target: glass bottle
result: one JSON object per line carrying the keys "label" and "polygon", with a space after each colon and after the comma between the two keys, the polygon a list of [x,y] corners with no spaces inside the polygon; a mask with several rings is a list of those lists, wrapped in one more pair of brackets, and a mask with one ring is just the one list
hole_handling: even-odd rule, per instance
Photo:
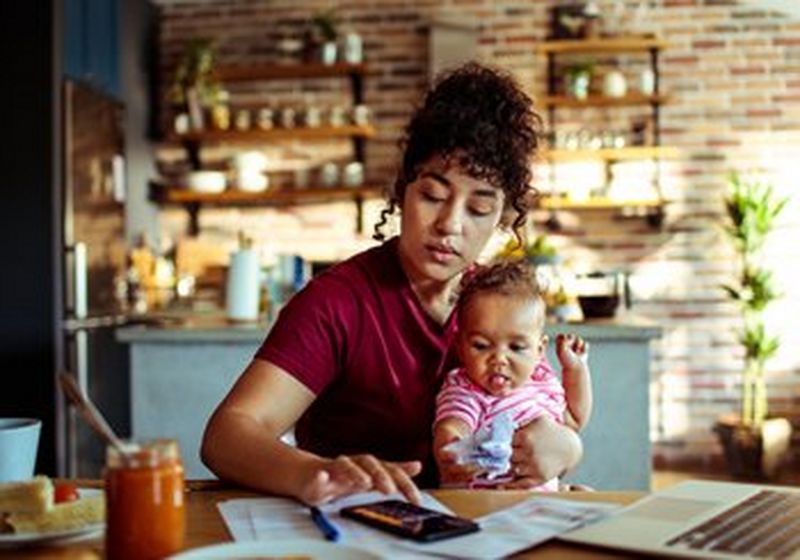
{"label": "glass bottle", "polygon": [[184,470],[177,442],[167,439],[125,444],[127,451],[123,453],[112,447],[107,447],[105,477],[107,523],[105,549],[107,557],[112,560],[144,560],[162,558],[183,549],[185,530]]}

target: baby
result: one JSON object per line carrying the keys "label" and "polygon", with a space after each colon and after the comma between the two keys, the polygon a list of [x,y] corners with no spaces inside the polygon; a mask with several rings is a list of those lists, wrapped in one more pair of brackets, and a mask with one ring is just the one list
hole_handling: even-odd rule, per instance
{"label": "baby", "polygon": [[[438,396],[434,432],[434,450],[443,485],[492,486],[513,479],[513,472],[487,473],[486,464],[456,460],[457,448],[463,453],[480,448],[490,454],[496,453],[498,444],[506,450],[504,470],[508,470],[513,430],[545,415],[579,430],[587,423],[592,407],[592,397],[588,357],[588,345],[580,338],[571,334],[556,336],[556,351],[562,370],[562,382],[555,375],[543,355],[548,342],[544,334],[545,306],[532,268],[522,261],[502,261],[479,270],[466,279],[459,297],[457,350],[462,366],[448,373]],[[540,485],[536,490],[558,490],[558,478]],[[482,446],[478,434],[483,434],[484,441]]]}

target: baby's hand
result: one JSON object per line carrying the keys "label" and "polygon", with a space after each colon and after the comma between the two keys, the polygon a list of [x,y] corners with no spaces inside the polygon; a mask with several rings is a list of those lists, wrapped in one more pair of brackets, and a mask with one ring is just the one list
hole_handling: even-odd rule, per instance
{"label": "baby's hand", "polygon": [[588,367],[588,355],[589,345],[581,337],[571,334],[558,334],[556,338],[556,353],[563,371],[571,372],[581,370]]}
{"label": "baby's hand", "polygon": [[478,475],[481,471],[476,465],[468,464],[458,464],[455,452],[445,449],[450,443],[459,440],[453,439],[437,447],[434,453],[440,476],[440,482],[443,484],[461,484],[469,482]]}

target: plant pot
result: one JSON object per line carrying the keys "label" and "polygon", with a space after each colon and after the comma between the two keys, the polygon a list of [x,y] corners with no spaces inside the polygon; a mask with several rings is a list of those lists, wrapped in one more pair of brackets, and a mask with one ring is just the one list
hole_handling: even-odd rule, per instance
{"label": "plant pot", "polygon": [[338,46],[335,41],[327,41],[321,44],[320,51],[320,61],[325,65],[332,65],[336,63],[337,59]]}
{"label": "plant pot", "polygon": [[750,480],[765,480],[774,479],[779,473],[787,458],[791,441],[792,426],[786,418],[769,418],[759,427],[745,426],[737,416],[727,416],[719,418],[712,430],[718,435],[730,473],[735,478]]}
{"label": "plant pot", "polygon": [[568,95],[577,99],[587,99],[589,92],[589,88],[591,80],[591,75],[587,72],[580,72],[567,75],[565,79],[565,88],[567,95]]}

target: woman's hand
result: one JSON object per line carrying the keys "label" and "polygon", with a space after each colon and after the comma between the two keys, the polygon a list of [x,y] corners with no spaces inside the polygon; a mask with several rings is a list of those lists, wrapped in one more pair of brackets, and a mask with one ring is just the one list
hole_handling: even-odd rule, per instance
{"label": "woman's hand", "polygon": [[340,456],[334,459],[325,459],[311,464],[297,497],[306,504],[318,505],[349,494],[374,490],[387,494],[400,492],[413,503],[420,504],[420,494],[411,478],[420,472],[422,466],[418,461],[400,462],[381,461],[373,456],[366,455]]}
{"label": "woman's hand", "polygon": [[560,475],[577,464],[582,454],[582,445],[579,437],[573,430],[558,423],[550,417],[544,415],[516,431],[512,441],[512,472],[524,487],[538,485]]}

